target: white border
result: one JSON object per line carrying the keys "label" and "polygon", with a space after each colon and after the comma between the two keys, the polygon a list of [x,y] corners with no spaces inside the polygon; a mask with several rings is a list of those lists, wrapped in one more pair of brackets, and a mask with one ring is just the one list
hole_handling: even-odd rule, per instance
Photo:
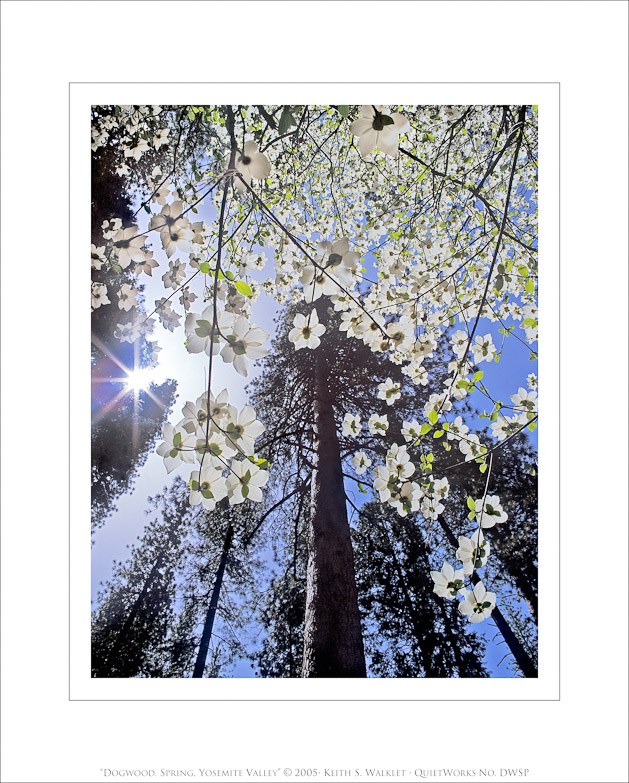
{"label": "white border", "polygon": [[[70,121],[71,209],[71,387],[72,391],[71,492],[71,700],[403,700],[551,700],[559,698],[558,485],[559,356],[559,210],[559,89],[557,84],[290,83],[272,84],[76,84],[71,85]],[[91,104],[162,104],[279,103],[308,104],[345,102],[394,104],[538,104],[540,121],[540,307],[541,331],[540,350],[541,406],[539,482],[540,498],[540,570],[539,677],[535,679],[450,679],[284,680],[251,678],[158,680],[154,679],[91,679],[90,674],[90,644],[89,427],[89,309],[84,305],[89,273],[83,261],[90,234],[89,219],[89,121]]]}
{"label": "white border", "polygon": [[[2,554],[3,778],[8,783],[101,783],[101,767],[118,765],[325,766],[519,767],[527,769],[526,783],[627,783],[627,622],[623,588],[626,584],[627,388],[627,4],[623,2],[426,2],[238,3],[52,2],[2,2],[2,304]],[[69,702],[67,675],[67,426],[67,248],[65,238],[67,170],[67,86],[70,81],[191,78],[284,80],[288,75],[296,80],[344,78],[402,80],[558,81],[561,85],[562,219],[562,595],[561,702],[443,703],[279,703]],[[33,420],[45,438],[47,452],[33,456]],[[584,547],[595,538],[596,562],[584,561]],[[32,315],[38,318],[34,342]]]}

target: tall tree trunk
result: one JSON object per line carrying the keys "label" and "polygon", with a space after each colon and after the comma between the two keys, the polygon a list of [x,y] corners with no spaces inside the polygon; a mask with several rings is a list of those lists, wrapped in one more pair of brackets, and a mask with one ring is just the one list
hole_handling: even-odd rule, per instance
{"label": "tall tree trunk", "polygon": [[321,348],[316,351],[316,376],[314,410],[315,451],[308,539],[308,560],[302,677],[367,677],[355,579],[354,563],[346,505],[339,444],[334,418],[332,401],[328,386],[328,370],[324,352]]}
{"label": "tall tree trunk", "polygon": [[202,679],[205,667],[208,651],[213,629],[213,625],[223,580],[224,573],[231,544],[234,530],[231,524],[229,524],[224,541],[223,548],[216,576],[210,603],[207,613],[199,649],[196,660],[192,677]]}

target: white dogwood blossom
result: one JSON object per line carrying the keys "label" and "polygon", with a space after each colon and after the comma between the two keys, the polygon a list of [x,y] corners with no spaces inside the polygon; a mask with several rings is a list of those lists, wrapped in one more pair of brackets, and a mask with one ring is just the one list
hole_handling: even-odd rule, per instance
{"label": "white dogwood blossom", "polygon": [[293,321],[294,327],[289,333],[289,340],[295,344],[295,349],[308,348],[313,349],[318,347],[320,343],[320,338],[325,331],[325,326],[319,322],[316,309],[313,309],[308,316],[301,314],[296,314]]}
{"label": "white dogwood blossom", "polygon": [[450,600],[456,598],[457,594],[463,589],[465,577],[462,569],[455,571],[453,567],[445,561],[440,572],[434,571],[430,571],[434,584],[433,592],[440,596]]}
{"label": "white dogwood blossom", "polygon": [[501,524],[507,521],[508,516],[503,510],[498,496],[487,495],[483,503],[483,498],[475,500],[475,506],[474,511],[481,527],[485,529],[490,528],[497,524]]}
{"label": "white dogwood blossom", "polygon": [[254,326],[243,316],[239,316],[233,322],[231,327],[227,327],[223,334],[227,343],[221,352],[222,359],[228,363],[233,362],[234,368],[238,373],[244,376],[248,375],[249,359],[260,359],[268,353],[268,349],[262,344],[268,339],[269,334],[263,330]]}
{"label": "white dogwood blossom", "polygon": [[368,428],[371,435],[384,435],[388,429],[389,425],[388,419],[386,414],[380,415],[376,414],[372,414],[368,421]]}
{"label": "white dogwood blossom", "polygon": [[360,451],[355,454],[352,458],[351,462],[355,469],[356,475],[361,475],[365,473],[368,468],[372,463],[372,462],[369,458],[364,452]]}
{"label": "white dogwood blossom", "polygon": [[211,465],[206,465],[199,471],[192,471],[191,476],[190,485],[191,489],[189,502],[192,506],[201,504],[209,511],[215,510],[216,502],[227,496],[227,483],[225,478],[217,468]]}
{"label": "white dogwood blossom", "polygon": [[353,134],[359,136],[359,147],[361,155],[365,156],[374,149],[378,148],[384,153],[393,157],[398,156],[398,135],[410,129],[409,121],[399,112],[387,113],[381,105],[362,105],[360,109],[360,118],[354,121],[350,127]]}
{"label": "white dogwood blossom", "polygon": [[355,437],[361,432],[361,419],[359,415],[350,413],[346,413],[342,422],[342,436],[347,437]]}
{"label": "white dogwood blossom", "polygon": [[[270,175],[271,167],[267,157],[263,153],[259,152],[259,148],[257,143],[253,141],[249,141],[244,144],[242,153],[236,156],[235,166],[238,173],[244,180],[250,186],[252,178],[257,179],[264,179]],[[244,183],[237,176],[234,180],[234,186],[239,192],[243,192],[246,188]]]}
{"label": "white dogwood blossom", "polygon": [[474,570],[483,567],[486,563],[491,549],[489,544],[485,539],[479,527],[474,534],[469,538],[463,536],[459,536],[458,541],[459,546],[456,552],[456,558],[462,562],[463,570],[466,575],[472,574]]}
{"label": "white dogwood blossom", "polygon": [[136,236],[138,230],[137,226],[132,226],[127,228],[118,230],[113,237],[113,249],[116,256],[118,265],[123,269],[126,269],[132,261],[139,262],[143,261],[144,255],[142,248],[145,242],[145,237],[141,236]]}
{"label": "white dogwood blossom", "polygon": [[401,395],[400,385],[394,382],[391,378],[387,378],[385,382],[379,384],[378,398],[386,401],[387,405],[391,406]]}
{"label": "white dogwood blossom", "polygon": [[139,293],[138,289],[133,289],[129,284],[123,284],[117,292],[118,302],[118,308],[128,311],[137,306],[137,297]]}
{"label": "white dogwood blossom", "polygon": [[459,603],[459,611],[468,618],[471,623],[478,623],[488,618],[496,604],[496,594],[487,591],[481,579],[472,590],[464,591],[465,600]]}
{"label": "white dogwood blossom", "polygon": [[231,463],[230,473],[227,477],[227,486],[229,501],[230,505],[238,504],[243,502],[247,499],[257,502],[261,502],[263,498],[261,487],[267,483],[269,475],[268,471],[264,470],[247,460],[236,460]]}
{"label": "white dogwood blossom", "polygon": [[196,437],[184,430],[175,428],[169,422],[163,424],[162,435],[164,442],[159,445],[157,449],[157,453],[164,458],[164,462],[168,473],[172,472],[175,468],[183,462],[190,463],[194,463],[195,455]]}
{"label": "white dogwood blossom", "polygon": [[94,310],[103,305],[110,304],[107,294],[108,293],[107,286],[102,283],[93,282],[91,289],[91,308]]}

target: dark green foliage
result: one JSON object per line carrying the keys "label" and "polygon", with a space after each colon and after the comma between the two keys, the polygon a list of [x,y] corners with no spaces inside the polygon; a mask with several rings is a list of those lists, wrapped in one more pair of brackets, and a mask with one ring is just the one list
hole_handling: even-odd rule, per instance
{"label": "dark green foliage", "polygon": [[150,500],[152,510],[155,515],[148,525],[137,546],[133,546],[128,562],[115,564],[112,577],[100,592],[97,600],[98,608],[94,611],[92,621],[92,677],[161,677],[162,667],[160,660],[167,646],[168,635],[174,619],[175,585],[174,574],[182,559],[182,542],[190,532],[192,523],[199,515],[198,509],[188,505],[188,488],[181,479],[176,479],[170,489]]}
{"label": "dark green foliage", "polygon": [[289,569],[286,573],[272,581],[269,587],[267,604],[261,608],[259,618],[266,634],[257,657],[257,674],[261,677],[279,678],[288,677],[299,677],[301,673],[303,650],[303,629],[306,595],[305,575],[296,579],[293,570]]}
{"label": "dark green foliage", "polygon": [[281,574],[272,579],[258,614],[258,619],[265,633],[261,646],[255,656],[257,667],[256,674],[262,677],[301,677],[303,650],[303,631],[306,600],[306,574],[307,552],[306,530],[309,511],[308,492],[286,503],[281,513],[284,523],[281,528],[281,540],[275,531],[273,543],[274,555]]}
{"label": "dark green foliage", "polygon": [[487,677],[482,661],[484,644],[477,636],[465,633],[466,619],[457,610],[458,601],[447,601],[434,595],[430,561],[422,527],[425,523],[419,515],[400,516],[391,507],[372,501],[361,508],[353,532],[354,552],[360,604],[364,619],[366,653],[371,662],[370,674],[379,677]]}

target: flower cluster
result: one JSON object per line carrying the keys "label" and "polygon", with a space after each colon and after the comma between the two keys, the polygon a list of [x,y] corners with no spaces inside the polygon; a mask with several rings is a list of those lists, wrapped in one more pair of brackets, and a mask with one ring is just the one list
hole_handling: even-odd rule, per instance
{"label": "flower cluster", "polygon": [[217,397],[204,392],[195,402],[187,401],[183,409],[183,419],[175,426],[165,422],[162,432],[163,440],[156,452],[163,457],[166,469],[169,473],[181,465],[199,463],[199,469],[192,471],[190,479],[190,504],[195,505],[201,504],[209,510],[213,510],[217,502],[226,497],[231,505],[242,503],[246,499],[261,503],[263,497],[261,489],[268,481],[268,471],[262,468],[266,461],[255,456],[255,441],[264,431],[263,425],[257,420],[253,408],[246,406],[239,411],[229,403],[228,393],[225,388]]}

